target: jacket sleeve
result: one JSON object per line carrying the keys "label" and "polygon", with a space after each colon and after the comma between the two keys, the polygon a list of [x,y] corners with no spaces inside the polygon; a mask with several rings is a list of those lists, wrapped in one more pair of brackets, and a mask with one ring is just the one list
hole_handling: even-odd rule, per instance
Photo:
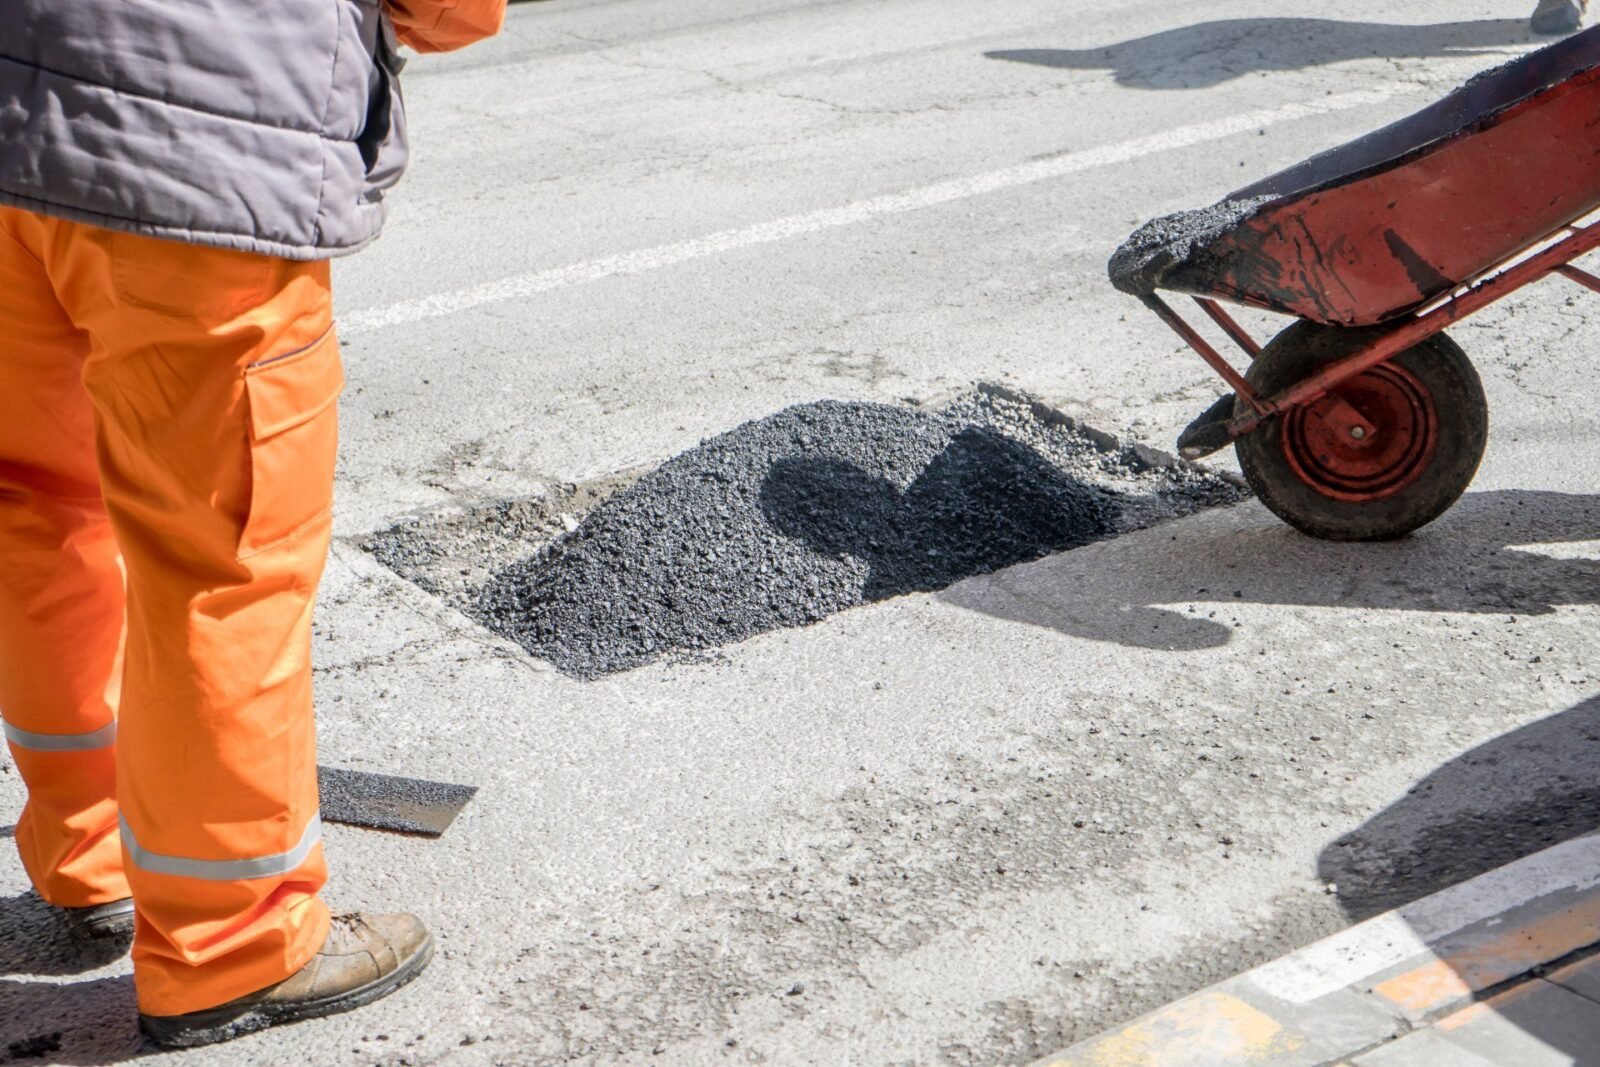
{"label": "jacket sleeve", "polygon": [[419,52],[439,52],[457,49],[494,35],[501,29],[508,0],[384,0],[399,40]]}

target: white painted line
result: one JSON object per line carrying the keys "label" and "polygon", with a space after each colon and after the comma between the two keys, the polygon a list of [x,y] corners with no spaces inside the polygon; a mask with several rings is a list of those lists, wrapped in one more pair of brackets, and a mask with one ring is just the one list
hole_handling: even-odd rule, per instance
{"label": "white painted line", "polygon": [[633,275],[708,256],[860,223],[879,217],[928,208],[1221,139],[1291,121],[1378,104],[1422,88],[1413,83],[1398,83],[1240,114],[1109,145],[1061,155],[795,216],[790,216],[675,243],[595,259],[555,269],[519,274],[484,284],[354,312],[340,317],[340,333],[346,337],[453,314],[486,305],[616,276]]}
{"label": "white painted line", "polygon": [[1600,884],[1600,835],[1568,841],[1366,921],[1248,973],[1246,977],[1264,992],[1290,1003],[1305,1004],[1359,982],[1419,955],[1431,954],[1433,945],[1469,926],[1492,918],[1514,907],[1560,892],[1579,892]]}

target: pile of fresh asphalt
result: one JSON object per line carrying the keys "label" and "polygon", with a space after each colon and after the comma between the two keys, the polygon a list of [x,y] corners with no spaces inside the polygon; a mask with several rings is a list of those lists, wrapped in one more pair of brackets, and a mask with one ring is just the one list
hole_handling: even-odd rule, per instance
{"label": "pile of fresh asphalt", "polygon": [[[799,405],[704,441],[602,500],[570,529],[497,567],[453,555],[448,541],[464,527],[459,515],[433,530],[426,521],[384,532],[365,546],[392,568],[445,594],[469,615],[572,676],[590,678],[647,664],[665,655],[709,650],[768,631],[813,623],[852,606],[914,591],[936,591],[959,580],[1075,547],[1244,496],[1238,484],[1139,445],[1125,445],[1022,396],[988,386],[936,410],[897,405],[825,401]],[[447,570],[488,575],[483,582],[447,584],[439,576]],[[471,516],[479,524],[510,513],[503,505]],[[467,543],[505,545],[505,538],[478,535]]]}

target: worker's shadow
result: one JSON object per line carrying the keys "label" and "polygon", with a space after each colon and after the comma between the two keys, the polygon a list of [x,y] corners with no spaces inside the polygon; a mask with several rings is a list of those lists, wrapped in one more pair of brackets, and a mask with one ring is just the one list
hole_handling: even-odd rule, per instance
{"label": "worker's shadow", "polygon": [[128,942],[116,940],[80,945],[71,938],[60,915],[31,892],[0,900],[0,1063],[40,1063],[93,1064],[115,1062],[144,1054],[147,1050],[136,1028],[136,1003],[130,975],[101,976],[74,981],[51,981],[46,978],[87,974],[109,966],[127,954]]}
{"label": "worker's shadow", "polygon": [[1354,921],[1366,919],[1600,827],[1600,697],[1594,697],[1562,712],[1501,735],[1457,757],[1420,780],[1390,806],[1327,846],[1319,857],[1318,872],[1322,882],[1334,884],[1340,904]]}
{"label": "worker's shadow", "polygon": [[138,1032],[136,998],[131,976],[113,976],[62,984],[0,980],[0,1063],[59,1064],[105,1064],[134,1059],[154,1052]]}
{"label": "worker's shadow", "polygon": [[0,975],[68,975],[85,973],[105,966],[127,954],[127,940],[109,939],[105,941],[80,944],[72,939],[60,912],[45,903],[32,890],[16,896],[0,899]]}
{"label": "worker's shadow", "polygon": [[1418,25],[1401,25],[1306,18],[1251,18],[1215,21],[1173,29],[1099,48],[1081,49],[1043,48],[1001,50],[984,53],[991,58],[1060,69],[1112,71],[1118,84],[1141,89],[1188,89],[1209,87],[1253,73],[1291,70],[1375,56],[1410,58],[1478,54],[1531,40],[1526,20],[1489,20]]}
{"label": "worker's shadow", "polygon": [[1231,609],[1233,605],[1288,605],[1508,615],[1549,614],[1559,605],[1600,603],[1600,561],[1557,548],[1547,554],[1534,547],[1600,538],[1600,496],[1506,490],[1467,494],[1441,519],[1408,538],[1386,543],[1333,543],[1299,535],[1253,503],[1244,512],[1210,513],[955,585],[939,595],[948,603],[1004,619],[1050,628],[1078,637],[1162,650],[1193,650],[1225,646],[1241,621]]}
{"label": "worker's shadow", "polygon": [[[1354,922],[1389,911],[1393,924],[1415,923],[1411,931],[1448,966],[1464,965],[1459,977],[1475,986],[1485,979],[1474,971],[1495,959],[1495,950],[1482,947],[1456,955],[1449,942],[1460,935],[1437,929],[1436,910],[1406,908],[1423,897],[1600,828],[1600,697],[1593,697],[1569,709],[1498,736],[1456,757],[1415,783],[1391,805],[1324,848],[1317,863],[1320,880],[1335,887],[1339,903]],[[1564,1015],[1582,1000],[1545,987],[1541,995],[1496,1000],[1491,1013],[1480,1013],[1474,1025],[1524,1032],[1557,1063],[1592,1064],[1600,1062],[1590,1028]],[[1503,918],[1491,915],[1481,927],[1497,926]],[[1445,1054],[1432,1046],[1434,1058]]]}

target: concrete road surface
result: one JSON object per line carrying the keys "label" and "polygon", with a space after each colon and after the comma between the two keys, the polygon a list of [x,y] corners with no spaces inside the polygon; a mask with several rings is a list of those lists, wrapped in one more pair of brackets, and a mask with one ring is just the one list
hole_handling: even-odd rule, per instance
{"label": "concrete road surface", "polygon": [[[1192,206],[1424,105],[1476,72],[1525,51],[1529,0],[1281,5],[1258,0],[554,0],[516,5],[501,39],[461,55],[413,60],[406,76],[416,154],[382,242],[337,270],[348,370],[337,548],[324,591],[316,648],[323,762],[480,786],[464,816],[438,841],[329,827],[334,906],[415,909],[438,933],[440,955],[422,980],[376,1007],[182,1057],[182,1063],[998,1064],[1024,1062],[1352,923],[1594,826],[1600,678],[1590,650],[1600,617],[1600,304],[1574,287],[1547,281],[1454,331],[1481,370],[1495,419],[1488,457],[1470,496],[1422,534],[1392,545],[1330,545],[1295,535],[1252,501],[682,660],[583,682],[564,677],[370,559],[364,539],[406,517],[540,494],[658,463],[739,423],[812,399],[934,402],[983,380],[1025,391],[1104,430],[1162,447],[1220,391],[1207,369],[1103,275],[1109,251],[1145,218]],[[126,965],[53,958],[50,926],[8,849],[0,872],[0,1062],[107,1063],[137,1054]],[[0,824],[13,823],[23,791],[10,765],[0,769]]]}

